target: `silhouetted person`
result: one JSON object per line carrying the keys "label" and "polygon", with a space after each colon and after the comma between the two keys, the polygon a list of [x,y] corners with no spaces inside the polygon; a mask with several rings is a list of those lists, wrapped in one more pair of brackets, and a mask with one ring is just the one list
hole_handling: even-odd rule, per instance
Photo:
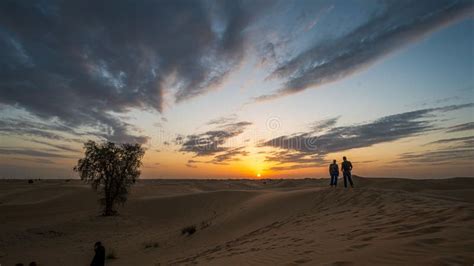
{"label": "silhouetted person", "polygon": [[105,249],[101,242],[99,241],[100,242],[96,242],[94,246],[95,254],[95,255],[90,265],[93,266],[104,266],[105,264]]}
{"label": "silhouetted person", "polygon": [[331,188],[332,186],[336,187],[337,185],[337,181],[339,174],[339,168],[337,162],[336,164],[336,160],[333,160],[333,162],[329,167],[329,173],[331,178],[330,183]]}
{"label": "silhouetted person", "polygon": [[348,188],[347,187],[347,182],[348,180],[352,188],[353,186],[354,188],[353,182],[351,176],[352,165],[350,161],[349,162],[345,156],[343,157],[343,161],[341,165],[341,169],[343,173],[344,183],[344,187]]}

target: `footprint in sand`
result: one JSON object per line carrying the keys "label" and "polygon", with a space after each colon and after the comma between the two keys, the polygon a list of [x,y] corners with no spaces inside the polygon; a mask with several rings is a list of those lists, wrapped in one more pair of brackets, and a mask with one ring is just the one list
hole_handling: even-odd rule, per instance
{"label": "footprint in sand", "polygon": [[308,250],[298,253],[298,255],[304,255],[312,253],[314,253],[314,251],[312,250]]}
{"label": "footprint in sand", "polygon": [[414,241],[413,244],[416,246],[436,245],[438,245],[446,241],[446,239],[442,238],[429,238],[425,239],[419,239]]}
{"label": "footprint in sand", "polygon": [[359,249],[369,246],[369,244],[365,244],[367,243],[364,244],[354,245],[350,247],[354,249]]}
{"label": "footprint in sand", "polygon": [[368,237],[363,238],[360,240],[365,241],[369,241],[375,238],[374,236],[370,236]]}
{"label": "footprint in sand", "polygon": [[337,266],[343,266],[352,265],[355,263],[348,261],[338,261],[334,262],[330,265]]}
{"label": "footprint in sand", "polygon": [[432,226],[428,227],[412,231],[405,231],[397,233],[400,235],[414,236],[418,236],[428,234],[436,233],[441,231],[446,227],[444,226]]}
{"label": "footprint in sand", "polygon": [[292,262],[295,262],[293,263],[300,264],[307,263],[313,261],[310,259],[299,259]]}

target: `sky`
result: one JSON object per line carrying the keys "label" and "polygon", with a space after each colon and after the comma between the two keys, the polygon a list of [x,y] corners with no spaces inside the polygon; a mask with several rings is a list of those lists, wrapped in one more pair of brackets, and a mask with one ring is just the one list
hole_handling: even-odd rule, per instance
{"label": "sky", "polygon": [[123,0],[105,1],[37,1],[5,0],[0,2],[0,178],[78,178],[72,169],[83,154],[83,144],[87,140],[142,144],[146,151],[141,169],[143,178],[292,178],[327,177],[329,163],[334,159],[340,163],[344,155],[353,163],[355,175],[377,177],[436,178],[474,175],[474,2],[458,0],[422,0],[412,1],[350,0],[318,1],[289,0],[215,1],[206,0],[140,1]]}

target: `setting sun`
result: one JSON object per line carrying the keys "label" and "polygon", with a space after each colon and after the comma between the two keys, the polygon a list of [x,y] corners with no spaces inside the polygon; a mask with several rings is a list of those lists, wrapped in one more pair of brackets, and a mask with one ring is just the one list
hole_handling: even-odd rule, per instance
{"label": "setting sun", "polygon": [[261,174],[259,173],[258,172],[257,177],[261,177]]}

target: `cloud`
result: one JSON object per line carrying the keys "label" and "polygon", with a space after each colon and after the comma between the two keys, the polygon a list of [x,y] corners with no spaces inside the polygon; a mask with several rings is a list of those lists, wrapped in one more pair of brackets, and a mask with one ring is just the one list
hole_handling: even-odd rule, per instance
{"label": "cloud", "polygon": [[363,161],[354,161],[351,163],[358,164],[367,164],[379,161],[377,160],[367,160]]}
{"label": "cloud", "polygon": [[[72,127],[54,119],[47,120],[41,119],[36,117],[36,121],[32,121],[31,118],[6,119],[0,122],[0,134],[9,135],[14,135],[38,137],[54,141],[83,142],[85,138],[96,138],[119,142],[124,142],[145,143],[149,138],[145,136],[134,136],[127,133],[127,128],[134,128],[130,125],[113,118],[110,120],[108,125],[98,125],[97,129],[88,131],[78,130]],[[73,137],[66,137],[65,134],[75,136]]]}
{"label": "cloud", "polygon": [[55,164],[55,162],[51,160],[42,158],[28,158],[10,157],[9,159],[20,161],[26,161],[41,164]]}
{"label": "cloud", "polygon": [[467,163],[471,164],[474,157],[474,149],[470,148],[459,148],[455,149],[448,149],[434,150],[416,153],[412,152],[404,153],[399,156],[398,162],[417,164],[444,164],[451,163],[449,164],[460,163]]}
{"label": "cloud", "polygon": [[221,128],[217,130],[212,130],[201,134],[191,135],[186,136],[183,142],[179,151],[193,153],[197,156],[208,156],[212,155],[229,150],[229,148],[222,146],[226,141],[231,138],[239,135],[244,132],[246,127],[253,123],[247,122],[238,122],[236,123],[232,123],[221,126]]}
{"label": "cloud", "polygon": [[[324,159],[324,156],[317,154],[312,154],[304,152],[300,152],[291,150],[281,150],[273,152],[266,156],[265,161],[270,162],[278,164],[269,168],[269,170],[273,171],[277,171],[292,170],[306,168],[319,167],[325,165],[327,165],[329,161]],[[290,163],[292,165],[286,165]]]}
{"label": "cloud", "polygon": [[269,168],[270,171],[285,171],[292,170],[310,168],[319,167],[322,165],[318,164],[293,164],[295,165],[285,166],[274,166]]}
{"label": "cloud", "polygon": [[454,164],[458,163],[471,164],[474,159],[474,136],[466,136],[468,137],[463,137],[442,139],[428,143],[427,145],[443,145],[436,150],[430,150],[422,152],[409,152],[401,154],[395,163],[400,163],[421,164],[419,163],[436,165],[445,164]]}
{"label": "cloud", "polygon": [[452,138],[446,139],[442,139],[428,143],[427,145],[440,144],[456,144],[461,145],[467,147],[473,147],[474,145],[474,136],[469,136],[467,137]]}
{"label": "cloud", "polygon": [[334,5],[331,5],[324,8],[323,8],[319,11],[314,16],[308,23],[305,27],[305,32],[312,30],[318,23],[324,15],[325,15],[331,11],[334,7]]}
{"label": "cloud", "polygon": [[450,133],[454,132],[469,131],[474,130],[474,122],[468,122],[470,123],[466,123],[453,126],[449,128],[448,128],[447,132]]}
{"label": "cloud", "polygon": [[371,66],[381,58],[396,50],[425,36],[431,32],[473,14],[474,4],[471,0],[459,1],[395,1],[387,2],[384,10],[375,15],[366,22],[343,36],[315,44],[311,48],[282,64],[269,76],[273,78],[285,79],[283,86],[274,93],[259,96],[254,100],[259,101],[269,100],[302,91],[311,87],[316,87],[331,82],[337,81]]}
{"label": "cloud", "polygon": [[326,164],[325,156],[330,153],[346,151],[352,149],[369,147],[377,144],[395,141],[405,138],[420,135],[420,134],[439,129],[432,118],[441,113],[467,108],[472,108],[474,104],[464,104],[462,105],[454,105],[436,108],[424,109],[387,116],[366,123],[354,125],[338,127],[334,127],[336,121],[332,120],[326,120],[319,123],[323,125],[330,125],[322,134],[319,127],[313,128],[308,132],[286,136],[282,136],[262,142],[260,146],[277,148],[278,150],[266,157],[267,161],[283,164],[316,165]]}
{"label": "cloud", "polygon": [[10,135],[29,136],[38,137],[50,140],[60,140],[77,141],[77,139],[70,139],[65,137],[61,134],[57,134],[58,131],[65,133],[72,133],[78,135],[79,133],[74,131],[72,128],[60,124],[54,123],[45,123],[23,119],[9,119],[5,118],[0,121],[0,134],[6,135]]}
{"label": "cloud", "polygon": [[187,163],[189,164],[185,164],[186,167],[191,168],[199,168],[195,165],[191,164]]}
{"label": "cloud", "polygon": [[186,167],[191,168],[199,168],[194,164],[198,163],[201,163],[201,161],[194,160],[190,159],[185,165]]}
{"label": "cloud", "polygon": [[0,155],[11,155],[16,156],[18,155],[35,157],[52,158],[72,158],[72,157],[61,154],[44,151],[22,148],[0,148]]}
{"label": "cloud", "polygon": [[30,140],[33,142],[44,145],[57,149],[63,151],[77,153],[79,152],[79,150],[72,148],[66,145],[54,144],[50,144],[52,143],[36,140]]}
{"label": "cloud", "polygon": [[218,129],[209,131],[199,134],[188,135],[182,139],[181,147],[179,151],[187,153],[193,153],[197,157],[201,157],[214,156],[210,161],[203,161],[189,160],[187,164],[200,163],[227,164],[228,161],[238,160],[238,156],[244,156],[248,155],[248,152],[244,150],[244,147],[233,148],[225,145],[228,140],[243,133],[246,128],[253,123],[242,121],[241,122],[237,122],[220,125]]}
{"label": "cloud", "polygon": [[311,125],[311,129],[315,132],[322,132],[335,126],[337,122],[340,117],[333,117],[335,118],[331,118],[319,121],[316,122]]}
{"label": "cloud", "polygon": [[213,119],[207,122],[206,125],[220,125],[227,124],[233,122],[235,122],[237,119],[237,115],[235,114],[231,114],[233,115],[219,117],[215,119]]}
{"label": "cloud", "polygon": [[0,104],[22,108],[40,118],[46,120],[54,118],[73,128],[86,127],[104,129],[102,136],[112,141],[144,143],[148,138],[133,133],[133,127],[111,114],[123,113],[135,108],[162,111],[165,91],[173,92],[177,103],[202,94],[219,85],[232,69],[239,64],[243,57],[245,39],[242,32],[265,4],[244,5],[242,1],[129,1],[125,0],[105,1],[21,1],[8,0],[0,2]]}
{"label": "cloud", "polygon": [[236,161],[240,160],[238,156],[247,156],[249,153],[243,149],[245,149],[245,147],[239,147],[237,148],[229,149],[220,154],[216,155],[210,162],[210,163],[217,164],[222,164],[227,165],[229,161]]}
{"label": "cloud", "polygon": [[[192,159],[188,160],[186,166],[194,168],[198,167],[194,164],[203,163],[207,163],[219,165],[227,165],[232,161],[238,161],[241,159],[238,157],[248,156],[249,152],[246,151],[244,146],[240,147],[234,148],[227,147],[223,147],[223,149],[216,152],[216,155],[213,155],[212,159],[208,160],[194,160]],[[203,155],[203,157],[209,156],[207,155]]]}

